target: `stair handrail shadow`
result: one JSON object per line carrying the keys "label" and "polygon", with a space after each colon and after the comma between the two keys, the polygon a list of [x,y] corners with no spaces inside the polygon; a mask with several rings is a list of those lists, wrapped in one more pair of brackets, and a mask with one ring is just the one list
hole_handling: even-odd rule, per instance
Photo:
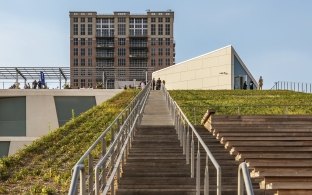
{"label": "stair handrail shadow", "polygon": [[[206,158],[204,182],[204,195],[207,195],[209,192],[209,172],[208,165],[209,159],[215,167],[217,174],[217,184],[216,189],[217,195],[221,195],[221,168],[220,166],[199,134],[194,127],[190,122],[181,109],[178,104],[174,101],[165,87],[163,87],[163,90],[169,110],[174,121],[174,125],[178,135],[178,139],[180,140],[180,144],[183,148],[183,154],[186,155],[186,164],[191,164],[191,178],[194,178],[194,174],[196,177],[196,195],[200,195],[200,158],[201,160],[200,153],[200,146],[204,149],[206,153]],[[194,140],[196,136],[198,142],[197,148],[196,167],[196,174],[195,173],[195,151]]]}
{"label": "stair handrail shadow", "polygon": [[[129,104],[114,120],[103,132],[78,161],[73,168],[73,172],[69,191],[67,195],[73,195],[78,193],[83,194],[99,194],[100,190],[104,189],[106,180],[106,174],[113,170],[116,175],[116,162],[121,156],[121,151],[123,155],[125,145],[130,147],[128,139],[129,139],[129,135],[133,136],[135,126],[140,123],[145,104],[150,91],[150,83],[144,89],[137,94]],[[94,167],[94,154],[99,146],[101,149],[101,153],[97,162],[97,165],[105,159],[109,159],[112,161],[105,163],[102,167],[101,177]],[[111,140],[108,146],[107,145],[106,136],[111,135]],[[111,194],[114,194],[114,189],[111,189]],[[122,157],[122,164],[126,160]],[[120,174],[120,165],[119,167],[118,178]],[[129,151],[127,148],[127,155]],[[130,141],[132,141],[132,136]],[[87,171],[89,175],[87,176]],[[87,164],[87,167],[84,165]]]}

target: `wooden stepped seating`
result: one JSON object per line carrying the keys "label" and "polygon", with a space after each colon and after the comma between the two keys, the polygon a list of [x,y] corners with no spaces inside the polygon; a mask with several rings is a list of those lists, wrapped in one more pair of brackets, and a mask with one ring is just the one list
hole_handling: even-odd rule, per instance
{"label": "wooden stepped seating", "polygon": [[215,115],[211,116],[207,116],[202,121],[204,125],[224,146],[235,158],[238,162],[246,161],[251,171],[250,175],[253,179],[253,182],[259,181],[260,189],[265,189],[274,190],[277,195],[305,195],[312,194],[312,116],[221,116]]}

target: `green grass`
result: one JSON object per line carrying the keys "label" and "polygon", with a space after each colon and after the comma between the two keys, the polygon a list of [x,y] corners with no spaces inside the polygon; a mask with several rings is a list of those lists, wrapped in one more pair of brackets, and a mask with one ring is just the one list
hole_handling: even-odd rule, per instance
{"label": "green grass", "polygon": [[192,123],[198,124],[207,110],[212,109],[216,110],[216,114],[229,115],[270,115],[293,114],[312,114],[312,94],[301,93],[289,91],[253,90],[173,90],[169,92],[172,97],[186,114]]}
{"label": "green grass", "polygon": [[36,193],[49,194],[62,194],[67,192],[69,188],[71,177],[71,169],[83,154],[114,119],[130,102],[139,91],[137,90],[126,90],[100,105],[92,108],[79,116],[72,119],[63,126],[37,140],[14,155],[0,159],[0,194],[32,194]]}

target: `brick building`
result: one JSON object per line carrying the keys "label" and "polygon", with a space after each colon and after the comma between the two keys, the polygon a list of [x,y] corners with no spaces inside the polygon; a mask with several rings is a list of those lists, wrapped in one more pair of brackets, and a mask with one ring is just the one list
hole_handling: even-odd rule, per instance
{"label": "brick building", "polygon": [[140,81],[151,80],[152,72],[169,66],[175,64],[175,45],[173,32],[174,12],[170,10],[167,11],[148,11],[144,14],[132,14],[129,12],[115,12],[112,14],[99,14],[96,12],[70,12],[70,60],[71,76],[70,81],[73,88],[93,87],[94,88],[98,85],[109,88],[121,88],[125,85],[133,84],[133,80]]}

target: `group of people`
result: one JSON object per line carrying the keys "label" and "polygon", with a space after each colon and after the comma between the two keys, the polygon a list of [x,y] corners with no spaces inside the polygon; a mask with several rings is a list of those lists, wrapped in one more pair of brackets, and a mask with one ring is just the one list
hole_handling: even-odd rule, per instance
{"label": "group of people", "polygon": [[[37,89],[38,86],[38,89],[42,89],[46,88],[46,87],[45,83],[44,83],[39,80],[38,83],[35,79],[32,83],[32,89]],[[28,84],[29,86],[29,83]]]}
{"label": "group of people", "polygon": [[[262,90],[263,83],[263,79],[262,76],[260,76],[258,84],[258,89],[261,90]],[[253,90],[255,86],[253,81],[251,80],[249,84],[249,89],[252,90]],[[244,81],[243,85],[243,89],[246,90],[247,90],[247,85],[248,87],[247,82],[248,81]]]}
{"label": "group of people", "polygon": [[159,77],[156,82],[155,78],[153,78],[152,83],[152,90],[156,90],[154,89],[158,90],[162,89],[163,86],[165,86],[165,80],[161,81],[161,80]]}

